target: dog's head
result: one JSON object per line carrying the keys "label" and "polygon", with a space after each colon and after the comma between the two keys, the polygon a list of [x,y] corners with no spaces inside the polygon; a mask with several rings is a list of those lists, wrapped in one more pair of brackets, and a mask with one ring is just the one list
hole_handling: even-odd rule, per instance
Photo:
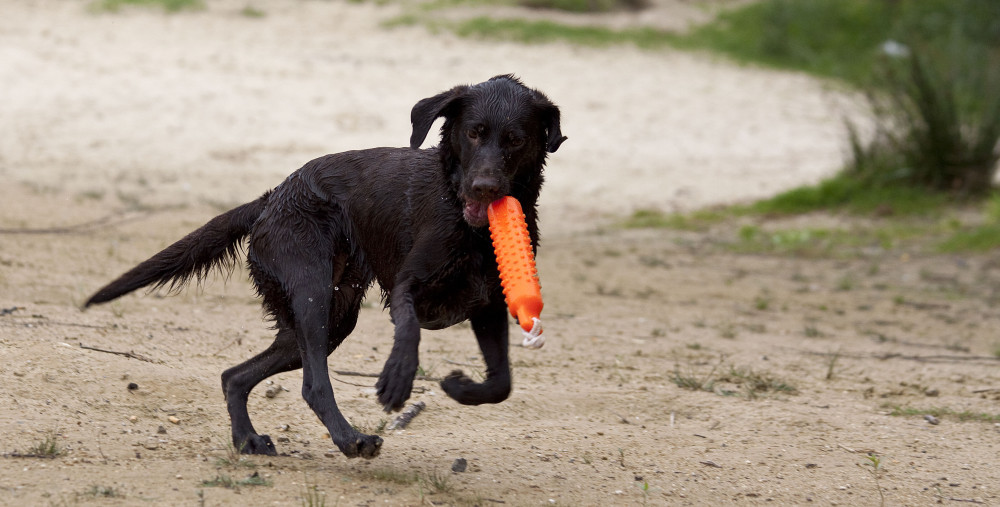
{"label": "dog's head", "polygon": [[541,172],[547,153],[555,152],[566,137],[561,135],[559,109],[542,93],[525,86],[513,76],[503,75],[476,85],[460,86],[418,102],[410,112],[413,129],[410,141],[411,148],[419,148],[435,119],[443,116],[441,151],[447,176],[463,205],[463,217],[473,228],[487,225],[486,209],[491,202],[502,196],[511,195],[534,204],[542,181]]}

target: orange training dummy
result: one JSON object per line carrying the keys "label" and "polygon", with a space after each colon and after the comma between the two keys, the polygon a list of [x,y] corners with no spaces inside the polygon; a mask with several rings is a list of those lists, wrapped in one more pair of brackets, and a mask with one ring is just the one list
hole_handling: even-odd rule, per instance
{"label": "orange training dummy", "polygon": [[524,213],[517,199],[507,196],[494,201],[488,208],[488,220],[504,295],[511,313],[518,321],[524,333],[523,346],[530,348],[539,348],[543,346],[542,327],[539,317],[543,306],[541,291]]}

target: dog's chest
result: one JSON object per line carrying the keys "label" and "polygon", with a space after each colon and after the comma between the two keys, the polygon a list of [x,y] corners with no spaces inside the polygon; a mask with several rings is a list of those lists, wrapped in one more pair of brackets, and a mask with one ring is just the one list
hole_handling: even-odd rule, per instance
{"label": "dog's chest", "polygon": [[417,286],[413,292],[415,309],[421,326],[426,329],[439,329],[451,326],[466,320],[489,303],[492,297],[502,296],[495,264],[491,259],[478,259],[465,257],[457,260]]}

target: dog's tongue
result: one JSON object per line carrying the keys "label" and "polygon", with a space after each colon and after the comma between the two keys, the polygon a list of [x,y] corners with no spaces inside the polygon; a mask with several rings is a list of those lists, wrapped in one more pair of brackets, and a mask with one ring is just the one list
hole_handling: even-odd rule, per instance
{"label": "dog's tongue", "polygon": [[488,203],[483,203],[472,201],[470,201],[465,203],[464,212],[464,219],[471,225],[478,227],[484,226],[488,224],[488,217],[487,213]]}

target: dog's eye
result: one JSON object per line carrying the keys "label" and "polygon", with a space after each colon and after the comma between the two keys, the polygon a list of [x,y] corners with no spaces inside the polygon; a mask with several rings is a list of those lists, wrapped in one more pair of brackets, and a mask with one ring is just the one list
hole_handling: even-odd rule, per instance
{"label": "dog's eye", "polygon": [[484,129],[482,125],[478,125],[468,130],[467,134],[470,139],[478,139],[480,135]]}
{"label": "dog's eye", "polygon": [[511,148],[517,148],[521,147],[524,143],[524,137],[510,136],[508,141]]}

